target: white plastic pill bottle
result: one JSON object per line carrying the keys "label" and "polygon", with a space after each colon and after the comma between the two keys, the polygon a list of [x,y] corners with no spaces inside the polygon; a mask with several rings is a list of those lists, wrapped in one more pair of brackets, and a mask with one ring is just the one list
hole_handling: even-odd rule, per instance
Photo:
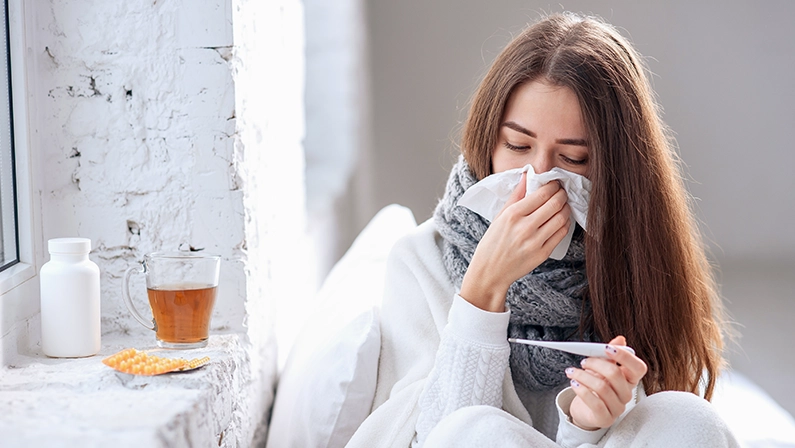
{"label": "white plastic pill bottle", "polygon": [[100,275],[98,266],[88,258],[92,240],[85,238],[58,238],[47,241],[51,260],[42,266],[40,274],[42,348],[45,355],[52,357],[71,358],[92,356],[99,352],[101,344],[100,301]]}

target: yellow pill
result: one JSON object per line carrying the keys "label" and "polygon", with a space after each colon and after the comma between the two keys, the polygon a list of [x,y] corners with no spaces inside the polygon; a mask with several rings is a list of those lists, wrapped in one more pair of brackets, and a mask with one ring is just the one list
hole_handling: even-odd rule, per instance
{"label": "yellow pill", "polygon": [[140,352],[133,348],[125,349],[102,360],[104,364],[118,371],[139,375],[157,375],[170,372],[195,368],[209,362],[209,357],[200,358],[189,360],[182,358],[169,358],[150,355],[144,352]]}

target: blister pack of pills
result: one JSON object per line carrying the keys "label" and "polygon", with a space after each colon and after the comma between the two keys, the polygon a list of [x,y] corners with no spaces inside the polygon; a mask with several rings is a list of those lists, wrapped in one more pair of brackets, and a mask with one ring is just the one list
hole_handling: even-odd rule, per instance
{"label": "blister pack of pills", "polygon": [[210,357],[197,358],[189,360],[181,358],[168,358],[151,355],[133,348],[129,348],[103,359],[104,364],[118,371],[129,374],[150,376],[163,374],[173,372],[179,372],[191,370],[201,367],[210,361]]}

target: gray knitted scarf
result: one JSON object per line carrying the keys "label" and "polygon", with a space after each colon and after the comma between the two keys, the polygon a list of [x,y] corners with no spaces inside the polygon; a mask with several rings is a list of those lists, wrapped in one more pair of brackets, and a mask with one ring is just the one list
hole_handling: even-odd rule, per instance
{"label": "gray knitted scarf", "polygon": [[[579,335],[578,327],[583,309],[582,296],[587,287],[585,268],[585,251],[582,229],[578,228],[572,240],[566,256],[560,261],[548,259],[530,273],[513,283],[507,293],[506,304],[511,313],[508,330],[508,337],[538,340],[576,340]],[[463,192],[478,181],[462,156],[451,171],[444,196],[436,208],[434,214],[435,225],[443,238],[443,258],[446,269],[459,289],[476,247],[489,225],[488,221],[467,208],[456,205]],[[545,390],[553,388],[567,381],[564,371],[566,367],[578,365],[582,357],[555,350],[521,344],[511,344],[510,366],[514,382],[530,390]],[[585,340],[591,340],[590,335],[585,335]]]}

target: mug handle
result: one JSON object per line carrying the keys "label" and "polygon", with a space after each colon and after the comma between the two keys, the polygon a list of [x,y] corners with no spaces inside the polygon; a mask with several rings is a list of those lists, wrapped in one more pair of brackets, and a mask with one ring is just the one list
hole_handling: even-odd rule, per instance
{"label": "mug handle", "polygon": [[156,323],[153,318],[150,323],[136,310],[133,304],[129,290],[129,281],[132,274],[136,272],[141,273],[146,273],[146,267],[144,263],[141,270],[137,271],[135,266],[131,267],[127,269],[124,276],[122,293],[123,299],[128,309],[137,321],[150,330],[156,330]]}

